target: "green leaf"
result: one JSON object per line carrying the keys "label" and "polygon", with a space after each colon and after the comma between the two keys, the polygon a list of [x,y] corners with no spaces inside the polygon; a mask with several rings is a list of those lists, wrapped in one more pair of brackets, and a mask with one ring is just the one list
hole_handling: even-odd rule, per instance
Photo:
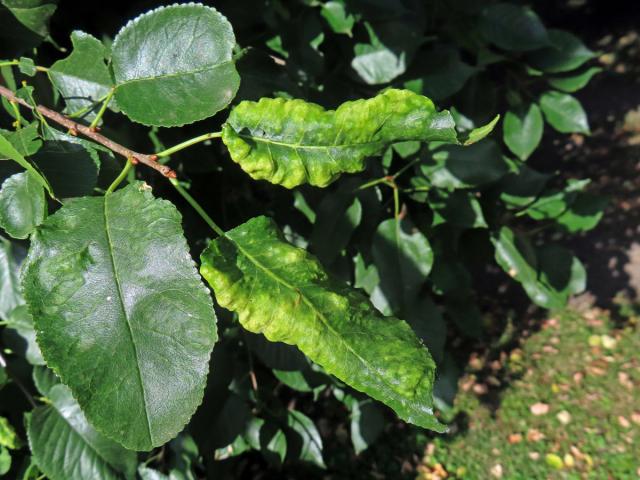
{"label": "green leaf", "polygon": [[326,468],[322,454],[323,444],[319,432],[312,420],[301,412],[296,410],[292,410],[288,412],[287,421],[289,427],[299,438],[291,439],[286,443],[290,445],[290,451],[298,447],[299,451],[298,459],[310,462],[322,468]]}
{"label": "green leaf", "polygon": [[11,343],[12,349],[19,353],[32,365],[46,365],[36,340],[36,334],[32,317],[29,313],[26,305],[19,305],[10,313],[7,319],[7,325],[8,329],[14,330],[16,334],[21,340],[14,339],[13,341],[10,340],[6,343]]}
{"label": "green leaf", "polygon": [[11,467],[12,461],[11,455],[8,450],[4,447],[0,447],[0,475],[3,476],[8,473]]}
{"label": "green leaf", "polygon": [[20,264],[21,258],[25,255],[20,253],[20,249],[4,238],[0,237],[0,319],[7,320],[11,312],[19,305],[24,303],[20,289],[19,278]]}
{"label": "green leaf", "polygon": [[25,75],[31,77],[35,76],[37,71],[35,63],[33,59],[26,57],[20,57],[18,67],[20,72]]}
{"label": "green leaf", "polygon": [[[67,58],[57,61],[49,68],[48,73],[50,79],[65,101],[67,113],[72,113],[97,104],[99,100],[105,97],[113,86],[113,81],[105,61],[107,53],[106,49],[102,42],[91,35],[80,31],[74,31],[71,35],[73,50]],[[94,111],[83,118],[91,119],[95,117]]]}
{"label": "green leaf", "polygon": [[18,21],[28,29],[41,37],[46,37],[49,35],[48,26],[50,18],[55,11],[57,6],[53,1],[41,0],[2,0],[2,4],[13,14]]}
{"label": "green leaf", "polygon": [[11,237],[21,239],[27,238],[37,226],[43,222],[46,215],[46,202],[43,187],[30,172],[21,172],[10,177],[2,183],[0,191],[0,225]]}
{"label": "green leaf", "polygon": [[33,370],[33,378],[35,386],[42,396],[48,397],[51,389],[56,385],[60,384],[60,380],[51,369],[45,366],[35,366]]}
{"label": "green leaf", "polygon": [[10,159],[14,161],[24,168],[46,189],[49,194],[53,197],[53,193],[49,184],[41,174],[35,169],[31,163],[27,161],[21,153],[0,133],[0,157]]}
{"label": "green leaf", "polygon": [[404,314],[407,306],[413,303],[431,270],[433,262],[433,252],[427,238],[407,219],[398,221],[394,219],[388,219],[380,223],[373,239],[372,250],[374,261],[380,276],[380,287],[394,312],[400,312]]}
{"label": "green leaf", "polygon": [[406,323],[395,318],[381,316],[362,293],[326,274],[317,260],[305,251],[288,244],[272,220],[258,216],[212,242],[202,255],[201,273],[212,286],[220,305],[237,313],[241,324],[250,331],[263,333],[270,340],[294,344],[312,360],[341,380],[390,406],[405,420],[438,431],[446,429],[433,416],[431,394],[435,371],[434,361]]}
{"label": "green leaf", "polygon": [[20,447],[20,442],[18,437],[13,427],[9,423],[7,419],[3,417],[0,417],[0,446],[5,447],[8,449],[16,449]]}
{"label": "green leaf", "polygon": [[412,78],[404,83],[405,88],[424,95],[437,101],[449,97],[461,90],[468,80],[476,73],[476,69],[461,60],[459,50],[447,45],[438,44],[430,50],[420,54],[418,65],[413,69],[407,72],[407,77]]}
{"label": "green leaf", "polygon": [[465,228],[487,228],[487,224],[480,204],[475,196],[469,192],[460,190],[449,193],[443,190],[438,190],[429,198],[429,205],[435,212],[433,223],[433,227],[445,223],[458,227]]}
{"label": "green leaf", "polygon": [[216,339],[215,316],[210,298],[195,269],[182,232],[180,215],[170,202],[154,199],[146,184],[138,182],[105,197],[86,197],[70,201],[45,221],[32,237],[32,244],[23,275],[24,294],[35,322],[39,343],[47,363],[73,392],[91,424],[104,434],[130,449],[149,450],[166,442],[180,431],[201,402],[211,350]]}
{"label": "green leaf", "polygon": [[569,295],[580,292],[584,289],[586,274],[581,262],[567,250],[561,247],[552,245],[540,248],[535,248],[526,237],[515,233],[507,227],[503,227],[492,239],[495,249],[495,257],[497,262],[512,278],[521,283],[531,300],[535,303],[545,308],[561,308],[565,306]]}
{"label": "green leaf", "polygon": [[519,170],[509,174],[502,179],[497,188],[500,193],[500,200],[506,204],[508,208],[521,208],[533,203],[545,186],[551,177],[551,175],[538,172],[525,165],[520,165]]}
{"label": "green leaf", "polygon": [[370,43],[357,43],[354,48],[354,52],[355,56],[351,63],[352,68],[356,71],[360,78],[370,85],[377,85],[390,82],[402,74],[406,71],[406,53],[386,45],[380,40],[372,26],[368,23],[365,23],[370,39]]}
{"label": "green leaf", "polygon": [[464,143],[465,147],[471,145],[483,139],[489,135],[494,129],[500,119],[500,115],[498,113],[491,121],[484,125],[479,127],[475,128],[469,132],[467,139]]}
{"label": "green leaf", "polygon": [[432,152],[431,157],[424,160],[420,167],[421,171],[431,184],[439,188],[449,189],[464,188],[474,188],[497,181],[509,172],[509,167],[503,157],[499,147],[492,139],[466,147],[454,145],[439,146]]}
{"label": "green leaf", "polygon": [[[39,127],[39,122],[35,121],[24,127],[15,131],[0,130],[0,134],[18,151],[20,155],[28,157],[36,153],[42,145],[42,141],[40,138],[38,129]],[[7,155],[0,152],[1,158],[3,158]]]}
{"label": "green leaf", "polygon": [[232,55],[235,39],[231,25],[225,17],[213,8],[198,4],[191,3],[158,8],[142,15],[131,21],[116,35],[112,47],[112,62],[116,85],[115,98],[120,109],[132,120],[146,125],[167,126],[179,126],[207,118],[226,107],[234,97],[238,89],[240,81]]}
{"label": "green leaf", "polygon": [[544,124],[540,109],[537,104],[531,103],[526,111],[510,111],[505,115],[505,119],[503,123],[503,139],[508,148],[519,158],[524,161],[534,152],[542,139]]}
{"label": "green leaf", "polygon": [[579,67],[589,60],[595,57],[596,53],[587,48],[580,39],[568,32],[560,30],[551,29],[548,32],[551,44],[550,46],[531,53],[527,56],[527,60],[530,65],[539,70],[550,73],[558,73],[571,71]]}
{"label": "green leaf", "polygon": [[555,91],[548,91],[541,95],[540,100],[540,105],[547,121],[553,128],[562,133],[578,133],[589,134],[590,130],[586,114],[580,102],[574,97],[568,94]]}
{"label": "green leaf", "polygon": [[353,402],[351,410],[351,423],[350,428],[351,436],[351,440],[356,454],[359,454],[368,448],[377,440],[384,430],[385,422],[383,414],[378,405],[370,401],[365,400],[360,402]]}
{"label": "green leaf", "polygon": [[362,216],[362,207],[359,200],[352,195],[340,192],[324,197],[317,209],[317,219],[314,225],[310,240],[314,253],[324,265],[330,265],[347,245],[354,231],[360,223]]}
{"label": "green leaf", "polygon": [[318,105],[300,100],[270,99],[264,98],[257,102],[243,101],[233,109],[223,129],[223,139],[234,161],[254,179],[262,179],[291,188],[306,183],[324,188],[342,173],[354,173],[364,169],[366,157],[380,154],[391,143],[407,140],[457,142],[453,119],[448,111],[437,112],[433,102],[427,98],[409,91],[390,89],[373,98],[343,103],[336,111],[327,111]]}
{"label": "green leaf", "polygon": [[333,32],[340,34],[345,34],[352,37],[352,29],[356,19],[354,15],[347,13],[344,0],[338,0],[336,1],[329,1],[323,4],[320,12],[329,25]]}
{"label": "green leaf", "polygon": [[488,6],[482,13],[480,24],[482,32],[489,41],[502,49],[512,51],[526,51],[538,49],[549,44],[549,37],[547,31],[537,15],[529,8],[509,3],[498,3]]}
{"label": "green leaf", "polygon": [[100,167],[100,161],[97,151],[90,147],[88,142],[73,142],[64,140],[45,141],[43,146],[31,159],[46,178],[53,191],[56,198],[63,199],[92,195],[96,186]]}
{"label": "green leaf", "polygon": [[580,90],[588,84],[592,77],[601,72],[602,72],[602,68],[596,67],[592,67],[585,71],[575,75],[551,78],[548,80],[550,85],[559,90],[571,93]]}
{"label": "green leaf", "polygon": [[88,479],[117,480],[124,478],[133,478],[136,469],[137,457],[135,452],[127,450],[97,432],[88,422],[79,406],[66,386],[59,384],[51,388],[48,396],[51,401],[50,405],[37,407],[31,414],[27,430],[31,451],[39,468],[52,480],[84,480]]}

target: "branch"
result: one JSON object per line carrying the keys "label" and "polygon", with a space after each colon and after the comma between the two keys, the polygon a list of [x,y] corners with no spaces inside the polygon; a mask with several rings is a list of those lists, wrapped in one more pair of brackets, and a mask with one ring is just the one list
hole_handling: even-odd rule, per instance
{"label": "branch", "polygon": [[34,107],[24,100],[18,97],[9,89],[0,84],[0,95],[6,98],[11,102],[17,103],[30,109],[35,110],[45,117],[67,128],[73,134],[80,133],[94,141],[119,154],[134,163],[141,163],[159,172],[166,177],[171,178],[176,178],[176,173],[170,167],[157,163],[157,155],[149,155],[136,152],[129,149],[117,143],[84,125],[78,123],[59,113],[41,105],[38,105]]}

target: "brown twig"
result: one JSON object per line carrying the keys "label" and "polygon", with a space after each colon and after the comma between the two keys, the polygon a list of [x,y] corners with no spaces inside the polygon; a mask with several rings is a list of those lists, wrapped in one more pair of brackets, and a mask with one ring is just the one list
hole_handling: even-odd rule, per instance
{"label": "brown twig", "polygon": [[57,112],[41,105],[34,107],[24,100],[18,97],[9,89],[0,84],[0,96],[7,98],[10,102],[14,102],[33,110],[34,108],[45,117],[65,127],[73,134],[80,133],[114,152],[119,154],[135,163],[139,162],[159,172],[166,177],[171,178],[176,178],[176,172],[169,167],[161,164],[157,162],[157,156],[144,154],[133,151],[117,143],[84,125],[80,124]]}

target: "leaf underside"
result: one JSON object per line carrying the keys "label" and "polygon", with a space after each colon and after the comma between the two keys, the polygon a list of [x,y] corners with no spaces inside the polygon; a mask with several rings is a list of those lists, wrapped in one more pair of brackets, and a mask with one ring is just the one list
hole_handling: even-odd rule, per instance
{"label": "leaf underside", "polygon": [[433,415],[432,392],[435,373],[435,364],[428,351],[417,338],[407,323],[396,318],[382,316],[371,304],[363,293],[327,275],[317,260],[309,253],[288,243],[270,218],[256,217],[212,242],[202,255],[201,273],[213,288],[220,305],[237,313],[241,324],[249,331],[264,334],[268,339],[295,345],[311,359],[341,380],[390,406],[406,421],[441,432],[446,430]]}
{"label": "leaf underside", "polygon": [[145,184],[139,182],[105,197],[87,197],[70,201],[40,227],[32,237],[32,244],[23,275],[24,294],[34,319],[39,344],[47,363],[71,389],[90,422],[101,432],[130,449],[149,450],[173,438],[185,425],[201,401],[207,373],[210,354],[217,336],[211,299],[195,268],[182,232],[180,215],[171,203],[153,198]]}
{"label": "leaf underside", "polygon": [[389,143],[409,140],[457,143],[454,121],[448,111],[437,112],[431,99],[406,90],[390,89],[371,99],[346,102],[335,110],[324,110],[321,106],[298,99],[291,100],[262,98],[259,102],[243,101],[233,109],[223,129],[223,140],[233,160],[254,179],[261,179],[290,188],[306,183],[321,187],[327,186],[341,174],[363,171],[366,157],[380,154]]}

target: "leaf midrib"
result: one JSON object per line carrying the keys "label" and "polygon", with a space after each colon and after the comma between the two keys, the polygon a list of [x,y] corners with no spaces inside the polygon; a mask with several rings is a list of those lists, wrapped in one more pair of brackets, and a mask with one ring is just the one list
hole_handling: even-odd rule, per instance
{"label": "leaf midrib", "polygon": [[180,76],[191,75],[204,72],[222,67],[235,62],[233,59],[231,59],[220,63],[203,67],[193,70],[177,72],[137,78],[130,79],[119,83],[116,81],[115,89],[134,83],[148,81],[159,80],[167,78],[180,77]]}
{"label": "leaf midrib", "polygon": [[[233,242],[244,255],[256,266],[277,282],[300,295],[303,302],[313,311],[332,334],[338,338],[348,351],[352,354],[372,373],[376,371],[369,363],[356,352],[353,349],[333,327],[329,322],[325,315],[311,302],[301,290],[296,288],[264,266],[250,254],[236,241],[227,236],[226,238]],[[398,401],[402,404],[402,396],[394,390],[384,377],[373,375],[379,379],[381,384],[392,393],[392,395]]]}
{"label": "leaf midrib", "polygon": [[145,424],[147,428],[148,439],[150,443],[153,443],[152,439],[150,422],[147,407],[146,393],[144,387],[137,348],[132,329],[126,310],[123,299],[123,294],[121,284],[119,277],[113,252],[113,244],[109,227],[107,211],[107,203],[111,195],[107,194],[104,198],[104,204],[103,213],[105,224],[105,229],[108,246],[109,256],[114,276],[114,281],[117,287],[118,293],[118,298],[125,321],[133,349],[135,358],[135,366],[144,405]]}
{"label": "leaf midrib", "polygon": [[362,147],[372,145],[383,145],[387,142],[381,140],[356,143],[347,143],[331,145],[315,145],[299,144],[282,142],[263,137],[238,133],[234,131],[238,137],[245,139],[250,139],[258,142],[281,146],[298,150],[298,149],[309,150],[328,150],[334,148],[340,149],[343,148],[350,148],[362,146]]}

